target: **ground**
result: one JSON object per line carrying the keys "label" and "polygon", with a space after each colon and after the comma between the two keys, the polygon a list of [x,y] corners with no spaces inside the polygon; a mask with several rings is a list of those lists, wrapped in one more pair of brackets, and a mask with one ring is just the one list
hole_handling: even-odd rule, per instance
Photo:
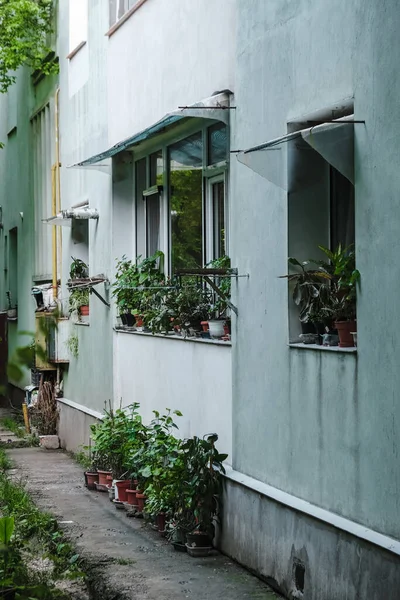
{"label": "ground", "polygon": [[277,596],[262,582],[226,557],[216,552],[214,556],[198,559],[174,551],[167,541],[137,518],[127,518],[125,511],[117,511],[108,498],[108,494],[89,491],[85,488],[82,469],[73,459],[61,451],[49,451],[39,448],[19,448],[8,451],[15,468],[12,477],[26,481],[29,491],[39,507],[54,514],[61,526],[76,546],[87,572],[92,599],[111,600],[178,600],[182,599],[199,600],[277,600]]}

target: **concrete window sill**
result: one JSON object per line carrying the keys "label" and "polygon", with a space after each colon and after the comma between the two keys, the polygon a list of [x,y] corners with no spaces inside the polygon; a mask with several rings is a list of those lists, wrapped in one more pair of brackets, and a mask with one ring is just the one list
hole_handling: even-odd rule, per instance
{"label": "concrete window sill", "polygon": [[68,54],[66,58],[69,60],[71,60],[87,43],[86,41],[82,41]]}
{"label": "concrete window sill", "polygon": [[88,322],[80,321],[76,321],[74,324],[78,326],[90,327],[90,323]]}
{"label": "concrete window sill", "polygon": [[342,348],[338,346],[324,346],[316,344],[306,344],[302,343],[289,343],[289,347],[297,349],[306,350],[323,351],[341,353],[348,353],[352,354],[357,353],[357,347],[346,348]]}
{"label": "concrete window sill", "polygon": [[162,335],[164,334],[155,334],[144,332],[137,331],[133,329],[124,327],[115,327],[114,330],[116,333],[120,333],[132,335],[143,336],[149,338],[155,338],[171,340],[181,342],[198,343],[203,344],[224,346],[231,347],[231,341],[216,340],[190,337],[185,337],[174,334]]}

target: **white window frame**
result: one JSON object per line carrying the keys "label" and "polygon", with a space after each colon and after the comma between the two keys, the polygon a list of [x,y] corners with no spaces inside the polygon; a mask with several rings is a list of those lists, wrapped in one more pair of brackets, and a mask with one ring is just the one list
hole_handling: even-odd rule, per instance
{"label": "white window frame", "polygon": [[224,210],[225,232],[225,251],[228,255],[227,220],[227,207],[226,172],[221,172],[220,174],[206,178],[206,184],[205,207],[204,216],[205,222],[203,226],[205,234],[205,263],[208,263],[217,257],[215,255],[215,222],[213,190],[214,185],[222,182],[224,186]]}
{"label": "white window frame", "polygon": [[140,1],[138,0],[109,0],[109,9],[110,27],[114,26],[120,19]]}
{"label": "white window frame", "polygon": [[[204,265],[214,258],[213,253],[213,225],[208,218],[209,208],[212,204],[212,184],[220,181],[224,181],[225,237],[226,254],[229,255],[229,192],[228,188],[229,154],[227,160],[216,164],[207,166],[208,147],[208,128],[216,122],[208,121],[206,123],[189,128],[185,127],[184,132],[175,135],[167,134],[163,139],[148,145],[148,150],[135,153],[133,164],[133,170],[134,182],[133,186],[135,203],[143,202],[143,197],[136,198],[136,162],[146,157],[146,185],[149,186],[150,171],[149,167],[150,155],[161,150],[163,158],[163,188],[160,194],[160,249],[166,257],[165,264],[166,275],[171,275],[171,225],[169,199],[168,151],[170,146],[194,134],[201,132],[203,137],[203,167],[202,171],[203,179],[203,224],[203,261]],[[137,213],[135,209],[134,236],[134,247],[137,255],[142,254],[139,250],[137,242],[137,232],[138,226]],[[147,254],[147,230],[146,207],[145,207],[144,221],[141,225],[145,227],[145,249]],[[212,249],[210,252],[209,243]]]}

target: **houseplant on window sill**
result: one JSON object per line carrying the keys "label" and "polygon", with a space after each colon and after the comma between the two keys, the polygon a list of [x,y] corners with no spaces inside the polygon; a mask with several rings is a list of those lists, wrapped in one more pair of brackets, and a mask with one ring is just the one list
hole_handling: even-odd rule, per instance
{"label": "houseplant on window sill", "polygon": [[[225,336],[227,332],[230,333],[230,319],[228,316],[229,304],[231,296],[231,278],[222,276],[217,282],[219,293],[218,295],[215,291],[215,301],[211,309],[212,318],[208,320],[209,332],[211,338],[215,339],[219,339]],[[227,269],[228,274],[231,266],[231,262],[229,257],[225,255],[208,263],[205,267],[212,269]]]}
{"label": "houseplant on window sill", "polygon": [[301,324],[302,334],[310,337],[315,336],[315,341],[320,342],[322,335],[330,330],[332,318],[327,316],[323,309],[323,301],[328,292],[327,283],[330,283],[330,275],[325,268],[309,268],[311,264],[316,266],[316,261],[312,260],[300,261],[295,258],[291,257],[288,259],[289,267],[293,271],[286,275],[279,277],[287,279],[292,292],[293,301],[299,309],[299,319]]}
{"label": "houseplant on window sill", "polygon": [[333,251],[319,245],[320,250],[324,252],[329,260],[329,263],[320,261],[320,269],[325,271],[329,276],[328,284],[324,286],[324,292],[322,298],[322,309],[326,317],[334,321],[334,325],[338,332],[340,347],[354,347],[354,341],[353,333],[357,332],[356,317],[356,286],[360,279],[360,274],[355,265],[355,252],[353,246],[349,246],[345,249],[339,244],[338,248]]}
{"label": "houseplant on window sill", "polygon": [[71,290],[69,298],[69,310],[70,314],[75,312],[82,316],[89,316],[89,288],[79,287],[81,288],[75,288]]}

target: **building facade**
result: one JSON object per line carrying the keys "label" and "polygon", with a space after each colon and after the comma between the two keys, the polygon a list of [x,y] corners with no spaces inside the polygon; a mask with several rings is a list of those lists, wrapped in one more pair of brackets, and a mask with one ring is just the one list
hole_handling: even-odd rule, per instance
{"label": "building facade", "polygon": [[[58,298],[68,315],[70,257],[84,261],[98,284],[90,295],[89,318],[67,320],[68,335],[79,349],[57,366],[63,389],[60,405],[60,437],[65,448],[75,450],[88,441],[90,423],[101,417],[106,403],[123,407],[138,401],[145,419],[168,407],[182,411],[181,436],[218,432],[220,451],[229,453],[220,548],[261,576],[287,597],[314,600],[395,599],[400,578],[398,439],[400,413],[396,401],[396,252],[398,120],[397,113],[398,11],[394,0],[377,3],[337,1],[334,12],[328,2],[287,2],[198,0],[60,1],[58,11],[57,54],[61,60],[58,81],[46,78],[37,83],[24,71],[2,102],[1,133],[6,145],[0,156],[2,220],[0,247],[4,247],[1,299],[7,309],[7,290],[18,307],[18,321],[9,321],[9,352],[19,344],[18,331],[35,330],[35,304],[31,287],[51,284],[54,276],[53,227],[42,220],[54,217],[51,172],[57,161],[57,138],[60,146],[60,184],[56,201]],[[151,255],[156,249],[164,252],[166,273],[228,254],[239,276],[233,280],[232,342],[149,334],[122,327],[112,294],[117,259]],[[300,344],[300,322],[285,278],[288,256],[323,258],[317,246],[335,247],[354,243],[360,278],[357,299],[357,347],[343,348]],[[185,218],[195,232],[193,248],[182,243]],[[191,193],[182,191],[183,175]]]}

